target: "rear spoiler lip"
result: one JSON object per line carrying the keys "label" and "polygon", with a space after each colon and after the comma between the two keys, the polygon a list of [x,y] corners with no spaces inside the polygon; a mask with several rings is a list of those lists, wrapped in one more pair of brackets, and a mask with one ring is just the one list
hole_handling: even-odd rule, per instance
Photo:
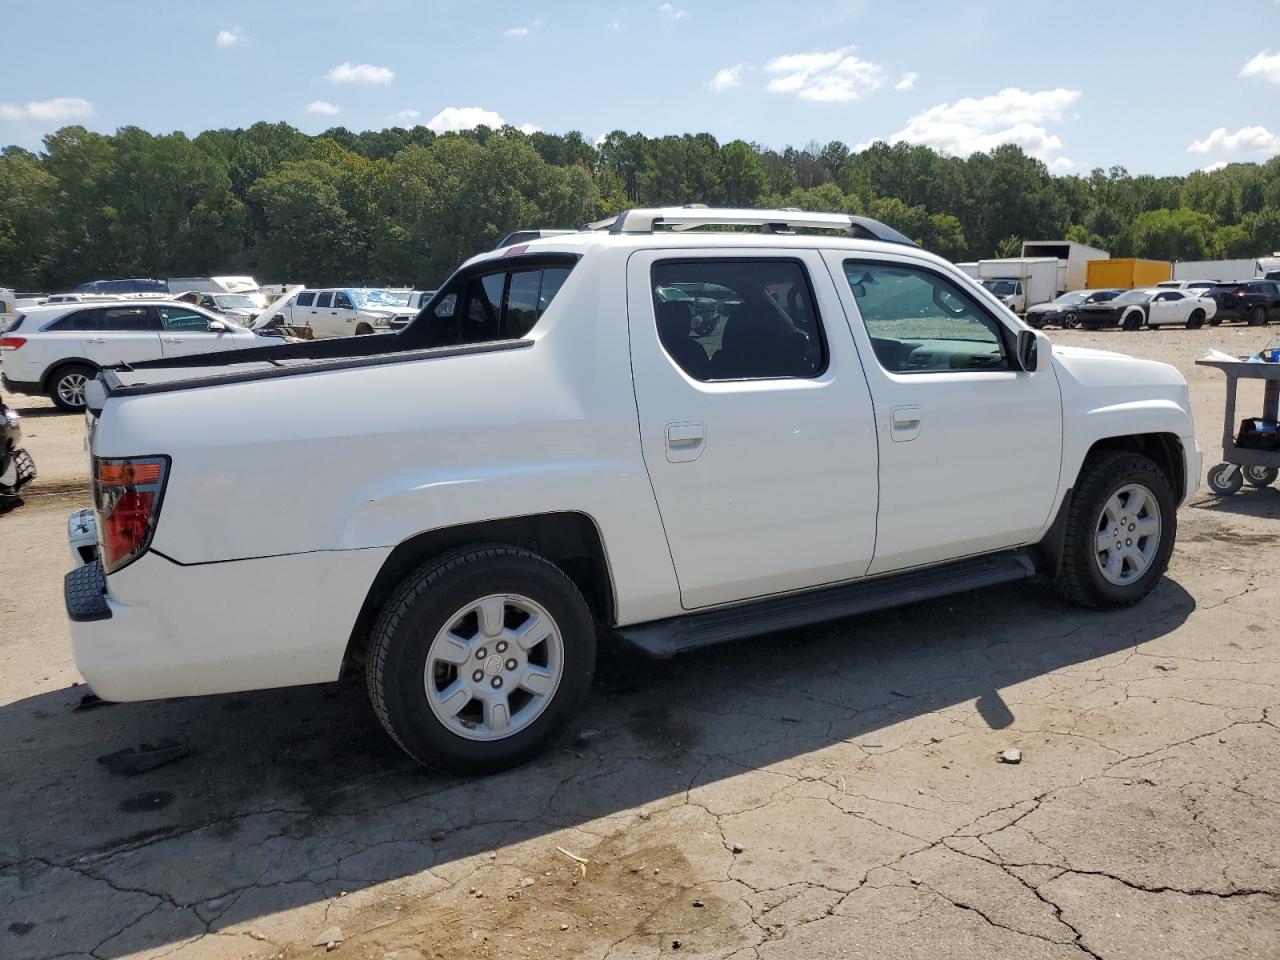
{"label": "rear spoiler lip", "polygon": [[[421,348],[376,354],[370,356],[292,361],[260,361],[274,365],[251,371],[226,372],[221,366],[215,368],[224,371],[208,375],[138,384],[126,384],[115,371],[134,369],[126,364],[103,369],[94,384],[100,384],[104,401],[109,398],[138,396],[286,377],[291,376],[448,357],[516,350],[531,347],[535,341],[530,339],[492,341],[469,345]],[[162,360],[153,364],[161,368]]]}

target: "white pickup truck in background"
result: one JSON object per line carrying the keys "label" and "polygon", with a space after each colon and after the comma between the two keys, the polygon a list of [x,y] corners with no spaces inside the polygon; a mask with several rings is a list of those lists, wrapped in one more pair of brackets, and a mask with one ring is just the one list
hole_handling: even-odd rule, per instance
{"label": "white pickup truck in background", "polygon": [[[69,573],[65,590],[76,663],[96,693],[110,701],[182,696],[321,682],[363,668],[374,708],[391,736],[422,764],[462,771],[488,771],[528,760],[574,719],[592,680],[598,639],[666,656],[714,643],[1042,574],[1066,599],[1107,609],[1140,601],[1162,577],[1176,537],[1178,507],[1196,490],[1200,467],[1185,382],[1173,367],[1100,351],[1056,347],[953,267],[878,222],[837,214],[675,208],[629,211],[593,228],[484,254],[464,263],[410,327],[397,335],[306,343],[106,371],[89,389],[99,556]],[[695,329],[692,302],[713,310]]]}
{"label": "white pickup truck in background", "polygon": [[309,328],[314,339],[368,335],[391,330],[394,322],[396,329],[403,329],[419,310],[406,307],[405,298],[384,290],[361,288],[329,288],[325,289],[304,289],[286,297],[283,303],[273,304],[285,325],[295,328]]}

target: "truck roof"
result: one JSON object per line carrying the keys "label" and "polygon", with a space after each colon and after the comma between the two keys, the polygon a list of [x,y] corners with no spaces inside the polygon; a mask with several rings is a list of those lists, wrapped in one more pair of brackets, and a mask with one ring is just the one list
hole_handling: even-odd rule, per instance
{"label": "truck roof", "polygon": [[[812,249],[816,245],[869,253],[903,252],[904,247],[929,259],[940,259],[921,250],[915,243],[891,227],[870,219],[846,214],[792,210],[763,210],[688,206],[630,210],[572,232],[540,238],[478,254],[467,261],[462,267],[515,255],[542,253],[583,253],[600,248],[626,249],[719,247]],[[756,227],[754,232],[720,230],[706,231],[703,227]],[[823,230],[825,234],[799,233],[795,230]],[[832,231],[844,232],[844,236],[833,235]]]}

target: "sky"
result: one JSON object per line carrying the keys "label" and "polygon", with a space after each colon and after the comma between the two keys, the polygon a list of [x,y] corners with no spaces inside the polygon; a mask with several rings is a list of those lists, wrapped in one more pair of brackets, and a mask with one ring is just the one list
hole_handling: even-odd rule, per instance
{"label": "sky", "polygon": [[1015,142],[1060,174],[1123,165],[1132,173],[1176,174],[1280,154],[1280,0],[1055,0],[918,0],[686,0],[627,2],[476,0],[148,0],[0,0],[0,17],[7,27],[0,87],[0,143],[39,149],[43,135],[71,122],[107,133],[127,124],[166,134],[283,120],[310,134],[338,125],[357,130],[425,124],[439,131],[502,123],[554,133],[579,130],[591,141],[616,129],[653,135],[708,131],[722,141],[738,138],[773,147],[839,140],[854,148],[878,140],[918,142],[957,156]]}

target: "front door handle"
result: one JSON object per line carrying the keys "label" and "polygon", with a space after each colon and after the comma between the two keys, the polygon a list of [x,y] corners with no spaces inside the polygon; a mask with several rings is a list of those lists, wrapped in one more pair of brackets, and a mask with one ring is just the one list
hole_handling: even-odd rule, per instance
{"label": "front door handle", "polygon": [[185,342],[182,338],[165,338],[165,343],[172,343],[176,344]]}
{"label": "front door handle", "polygon": [[669,423],[666,428],[666,456],[669,462],[689,462],[698,459],[705,448],[706,438],[703,422],[690,421]]}
{"label": "front door handle", "polygon": [[893,407],[891,411],[891,436],[894,442],[903,442],[912,440],[919,434],[922,422],[920,409],[917,405]]}

